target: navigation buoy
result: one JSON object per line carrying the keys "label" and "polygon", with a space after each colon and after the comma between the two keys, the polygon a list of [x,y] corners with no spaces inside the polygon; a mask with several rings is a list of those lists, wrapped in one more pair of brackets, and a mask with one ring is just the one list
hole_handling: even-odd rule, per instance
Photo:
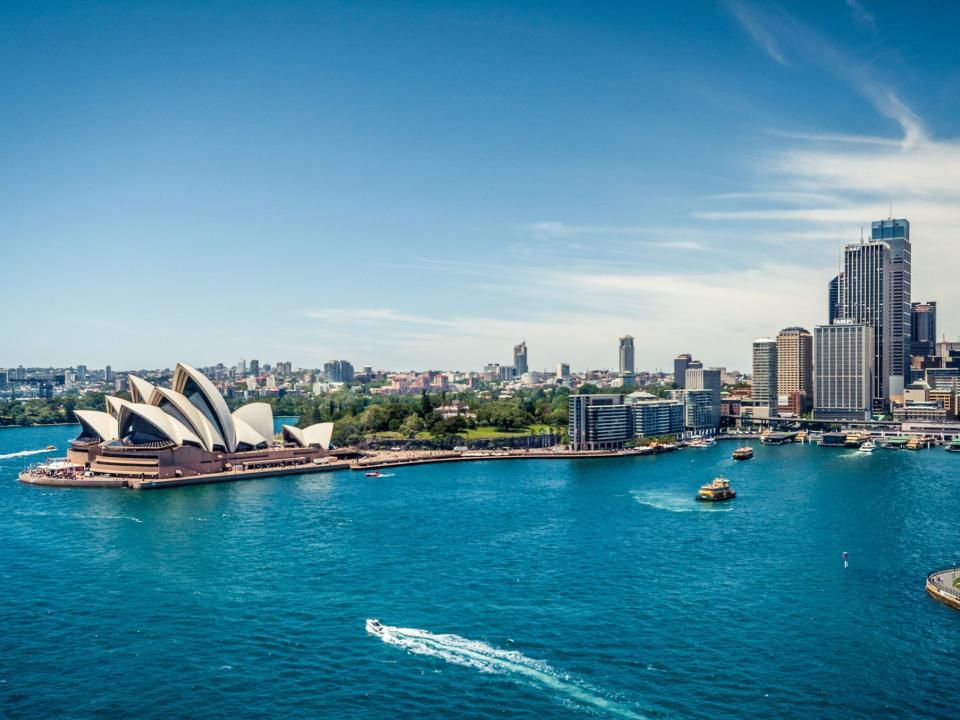
{"label": "navigation buoy", "polygon": [[844,568],[848,568],[848,552],[844,551],[843,553],[842,551],[842,556],[844,567]]}

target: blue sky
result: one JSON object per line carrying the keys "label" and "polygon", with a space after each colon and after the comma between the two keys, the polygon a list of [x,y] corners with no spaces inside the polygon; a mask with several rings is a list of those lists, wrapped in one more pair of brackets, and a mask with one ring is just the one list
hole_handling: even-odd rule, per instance
{"label": "blue sky", "polygon": [[619,334],[636,336],[638,366],[665,369],[678,352],[691,352],[710,365],[748,368],[751,340],[791,325],[824,322],[826,288],[842,243],[859,239],[860,227],[893,211],[912,220],[915,298],[940,301],[941,331],[956,337],[960,291],[953,271],[960,231],[960,72],[954,32],[960,11],[947,4],[917,7],[854,0],[790,5],[733,1],[685,4],[503,3],[9,3],[0,8],[0,235],[4,313],[0,365],[73,364],[154,367],[182,360],[199,365],[250,357],[314,367],[335,356],[384,368],[477,368],[488,362],[509,362],[511,345],[526,337],[532,368],[614,366]]}

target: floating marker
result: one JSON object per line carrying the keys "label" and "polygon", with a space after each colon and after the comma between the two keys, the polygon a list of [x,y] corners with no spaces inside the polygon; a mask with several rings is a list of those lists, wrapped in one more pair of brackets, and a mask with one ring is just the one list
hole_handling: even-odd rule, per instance
{"label": "floating marker", "polygon": [[842,554],[844,568],[848,568],[848,552],[844,551]]}

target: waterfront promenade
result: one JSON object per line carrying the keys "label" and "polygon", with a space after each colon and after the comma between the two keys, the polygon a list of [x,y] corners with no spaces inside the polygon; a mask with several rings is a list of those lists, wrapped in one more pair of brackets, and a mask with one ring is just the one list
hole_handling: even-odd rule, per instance
{"label": "waterfront promenade", "polygon": [[958,585],[960,581],[960,566],[934,572],[928,576],[926,584],[926,591],[934,598],[960,611],[960,589]]}

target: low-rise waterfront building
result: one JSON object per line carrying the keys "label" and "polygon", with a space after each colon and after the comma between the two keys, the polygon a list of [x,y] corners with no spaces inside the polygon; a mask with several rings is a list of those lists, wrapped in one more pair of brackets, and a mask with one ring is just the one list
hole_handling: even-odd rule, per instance
{"label": "low-rise waterfront building", "polygon": [[626,396],[626,402],[632,408],[634,431],[636,437],[654,437],[681,434],[684,430],[684,406],[682,402],[670,399],[662,399],[643,391],[638,391]]}
{"label": "low-rise waterfront building", "polygon": [[571,448],[575,451],[610,450],[622,448],[634,434],[632,409],[624,403],[624,396],[616,394],[576,394],[569,397],[569,433]]}

